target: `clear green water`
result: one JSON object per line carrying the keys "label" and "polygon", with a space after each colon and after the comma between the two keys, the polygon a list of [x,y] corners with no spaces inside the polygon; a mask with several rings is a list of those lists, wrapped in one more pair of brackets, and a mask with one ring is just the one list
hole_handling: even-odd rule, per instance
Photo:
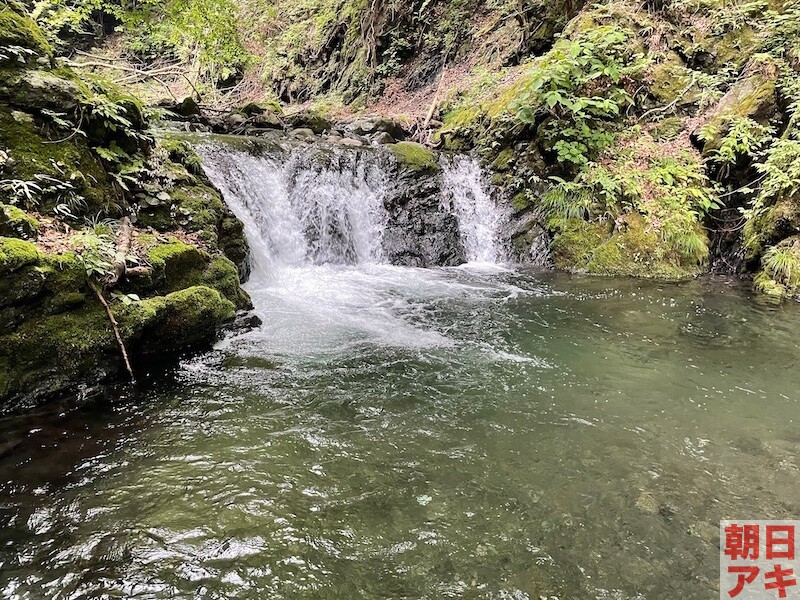
{"label": "clear green water", "polygon": [[56,406],[38,415],[0,420],[0,439],[13,446],[0,461],[0,596],[11,598],[560,598],[710,599],[718,596],[718,521],[722,518],[796,518],[800,512],[798,455],[800,308],[763,306],[736,285],[716,280],[675,285],[512,272],[365,267],[301,269],[251,290],[266,322],[262,330],[225,342],[213,352],[183,362],[172,378],[60,415]]}

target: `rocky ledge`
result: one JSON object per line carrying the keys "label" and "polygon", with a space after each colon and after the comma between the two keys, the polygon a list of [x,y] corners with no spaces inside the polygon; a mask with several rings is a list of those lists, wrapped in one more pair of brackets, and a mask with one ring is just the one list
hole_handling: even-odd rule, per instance
{"label": "rocky ledge", "polygon": [[247,247],[241,222],[231,213],[199,167],[199,159],[185,142],[153,138],[139,101],[103,81],[82,79],[55,59],[44,37],[22,5],[11,0],[0,5],[0,122],[0,413],[26,409],[45,399],[72,391],[88,382],[95,384],[128,377],[126,362],[135,374],[153,357],[175,354],[213,342],[220,327],[233,320],[238,310],[250,308],[250,300],[239,284],[247,273]]}

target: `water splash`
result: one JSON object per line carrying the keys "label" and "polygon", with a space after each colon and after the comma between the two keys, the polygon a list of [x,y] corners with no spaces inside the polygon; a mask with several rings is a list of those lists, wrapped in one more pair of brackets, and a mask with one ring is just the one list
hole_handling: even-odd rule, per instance
{"label": "water splash", "polygon": [[506,262],[509,256],[500,240],[500,231],[508,218],[491,197],[480,166],[476,158],[464,156],[456,156],[451,158],[441,158],[442,170],[443,188],[451,200],[453,209],[457,216],[461,235],[469,262],[496,264]]}

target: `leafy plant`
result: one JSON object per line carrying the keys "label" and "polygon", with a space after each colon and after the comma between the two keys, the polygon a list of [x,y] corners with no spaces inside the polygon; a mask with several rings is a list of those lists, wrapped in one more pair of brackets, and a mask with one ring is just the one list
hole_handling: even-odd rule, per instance
{"label": "leafy plant", "polygon": [[71,241],[77,252],[83,264],[87,277],[92,277],[99,280],[106,279],[112,275],[115,263],[122,262],[133,264],[141,264],[140,258],[132,254],[126,256],[117,251],[113,228],[108,221],[100,221],[91,228],[84,230],[72,237]]}
{"label": "leafy plant", "polygon": [[[720,167],[719,178],[727,178],[731,168],[743,157],[754,158],[769,143],[774,132],[774,128],[762,125],[750,118],[746,117],[735,116],[727,120],[724,125],[727,129],[727,133],[722,137],[720,147],[712,150],[709,155],[709,160]],[[700,131],[699,139],[705,141],[715,138],[719,133],[719,125],[712,121]]]}
{"label": "leafy plant", "polygon": [[97,279],[101,279],[111,274],[113,270],[113,263],[116,253],[115,242],[110,234],[93,230],[87,230],[76,235],[71,240],[84,267],[87,277],[93,277]]}
{"label": "leafy plant", "polygon": [[587,163],[614,139],[607,126],[621,116],[621,109],[633,101],[621,83],[623,75],[638,67],[624,67],[625,62],[635,62],[627,49],[627,33],[613,26],[601,26],[588,31],[575,39],[561,39],[541,61],[534,62],[532,76],[514,106],[517,118],[524,123],[533,124],[545,120],[544,137],[550,139],[559,161],[582,165]]}
{"label": "leafy plant", "polygon": [[15,179],[0,180],[0,190],[10,195],[10,204],[17,204],[24,201],[30,205],[35,204],[43,189],[34,181]]}

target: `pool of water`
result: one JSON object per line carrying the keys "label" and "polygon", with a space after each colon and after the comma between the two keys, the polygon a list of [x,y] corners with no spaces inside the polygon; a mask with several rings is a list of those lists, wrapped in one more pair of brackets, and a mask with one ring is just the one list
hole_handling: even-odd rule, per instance
{"label": "pool of water", "polygon": [[721,518],[791,518],[800,513],[798,458],[800,381],[800,307],[762,305],[739,284],[723,280],[665,284],[513,271],[475,265],[466,268],[425,270],[378,266],[294,268],[250,288],[264,324],[259,330],[224,340],[212,351],[184,361],[169,377],[71,411],[54,404],[37,414],[0,420],[0,596],[10,598],[411,598],[706,599],[718,596],[718,526]]}

